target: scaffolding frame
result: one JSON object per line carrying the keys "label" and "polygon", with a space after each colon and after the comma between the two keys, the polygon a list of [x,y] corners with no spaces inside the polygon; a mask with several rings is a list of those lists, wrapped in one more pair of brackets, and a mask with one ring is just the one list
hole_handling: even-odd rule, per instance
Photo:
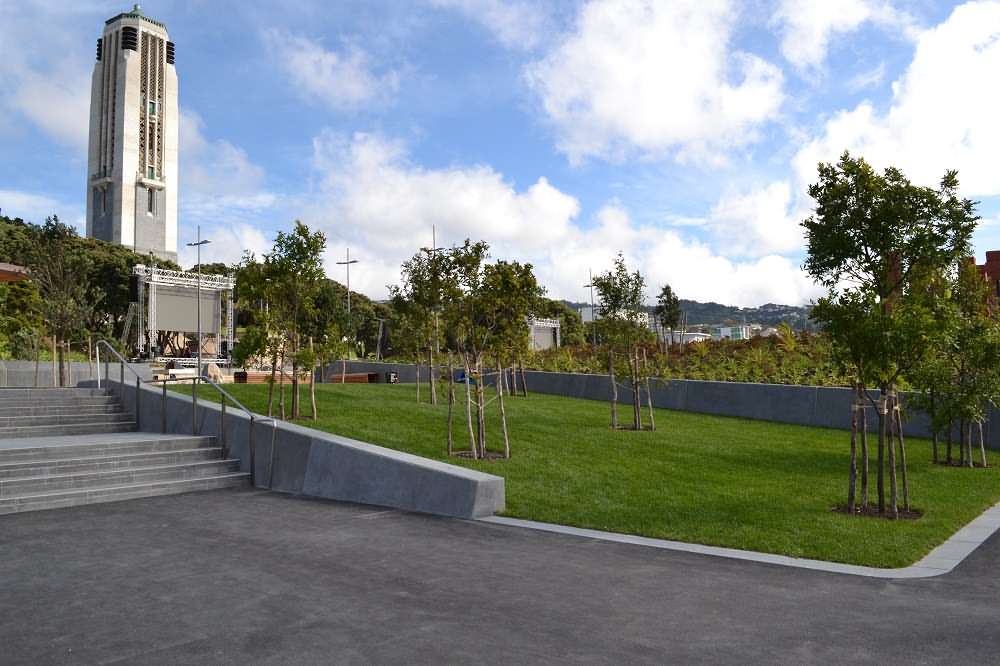
{"label": "scaffolding frame", "polygon": [[[220,338],[226,342],[226,356],[207,360],[211,362],[227,362],[232,352],[235,332],[234,305],[234,295],[235,279],[232,274],[228,275],[203,274],[199,276],[197,272],[168,270],[142,264],[134,265],[133,273],[138,279],[138,305],[137,352],[140,357],[152,356],[153,346],[158,334],[156,313],[157,285],[197,289],[199,285],[202,290],[217,292],[219,298],[223,299],[225,306],[224,336]],[[178,360],[171,357],[160,357],[154,359],[158,361]],[[143,304],[148,300],[148,307],[144,308]],[[147,346],[146,335],[150,341]]]}

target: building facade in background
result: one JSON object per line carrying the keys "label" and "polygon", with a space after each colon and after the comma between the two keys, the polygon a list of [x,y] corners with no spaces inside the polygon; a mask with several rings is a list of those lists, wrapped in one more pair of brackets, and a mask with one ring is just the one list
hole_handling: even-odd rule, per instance
{"label": "building facade in background", "polygon": [[174,61],[174,47],[163,24],[147,18],[136,4],[132,10],[109,19],[97,44],[91,96],[87,188],[87,236],[130,247],[141,254],[152,253],[160,258],[173,260],[177,259],[178,109],[178,84]]}

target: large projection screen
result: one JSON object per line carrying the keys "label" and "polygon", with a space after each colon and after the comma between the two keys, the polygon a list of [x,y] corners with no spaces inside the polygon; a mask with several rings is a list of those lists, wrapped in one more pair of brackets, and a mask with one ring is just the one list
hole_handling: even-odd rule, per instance
{"label": "large projection screen", "polygon": [[[156,325],[159,330],[197,333],[198,328],[196,304],[198,300],[196,288],[156,285]],[[218,335],[222,325],[221,299],[218,291],[201,289],[201,329],[203,333]]]}

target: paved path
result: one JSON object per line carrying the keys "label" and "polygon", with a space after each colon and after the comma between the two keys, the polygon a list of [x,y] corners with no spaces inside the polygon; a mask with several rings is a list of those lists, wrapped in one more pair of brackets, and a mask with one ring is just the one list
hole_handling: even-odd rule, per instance
{"label": "paved path", "polygon": [[986,663],[1000,661],[1000,540],[997,534],[949,575],[921,580],[877,580],[682,553],[482,523],[445,519],[246,490],[209,492],[0,517],[0,661],[5,664],[88,663],[209,663],[234,664],[538,662],[636,663]]}

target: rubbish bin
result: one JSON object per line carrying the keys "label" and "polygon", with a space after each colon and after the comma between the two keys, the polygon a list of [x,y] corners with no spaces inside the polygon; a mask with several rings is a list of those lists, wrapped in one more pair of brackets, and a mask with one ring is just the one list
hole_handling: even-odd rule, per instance
{"label": "rubbish bin", "polygon": [[385,379],[386,383],[393,384],[399,384],[398,373],[393,371],[385,372]]}

